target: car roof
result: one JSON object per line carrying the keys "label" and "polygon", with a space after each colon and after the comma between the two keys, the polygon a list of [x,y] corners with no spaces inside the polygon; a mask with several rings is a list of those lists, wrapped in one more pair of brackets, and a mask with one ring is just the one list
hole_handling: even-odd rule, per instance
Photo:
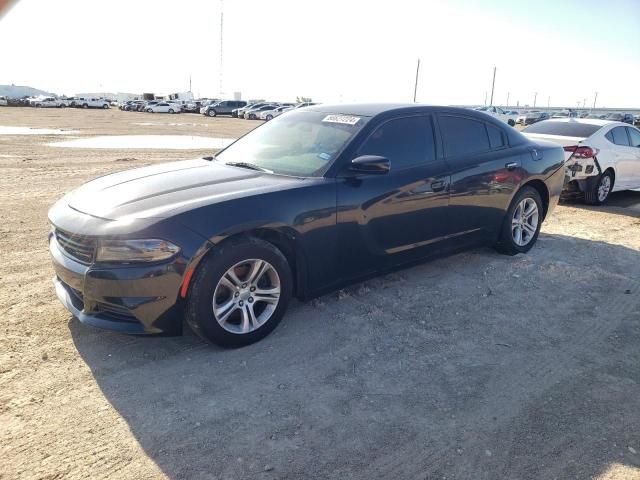
{"label": "car roof", "polygon": [[363,103],[359,104],[320,104],[303,108],[307,110],[328,113],[354,115],[369,117],[373,117],[385,113],[423,113],[435,111],[471,115],[478,112],[468,108],[444,106],[410,103]]}

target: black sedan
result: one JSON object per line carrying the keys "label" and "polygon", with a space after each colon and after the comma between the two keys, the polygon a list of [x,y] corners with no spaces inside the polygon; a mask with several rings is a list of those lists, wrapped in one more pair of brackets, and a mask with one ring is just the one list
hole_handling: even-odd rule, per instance
{"label": "black sedan", "polygon": [[163,164],[103,176],[85,184],[56,203],[48,213],[51,224],[50,249],[56,274],[54,281],[57,295],[68,310],[86,324],[131,333],[180,333],[183,317],[198,334],[224,346],[240,346],[256,341],[273,330],[284,315],[291,296],[307,299],[370,276],[437,255],[477,245],[492,245],[507,254],[525,253],[535,244],[542,222],[557,203],[564,181],[564,151],[559,145],[529,140],[514,129],[484,113],[447,107],[409,105],[319,105],[286,113],[247,134],[214,157]]}

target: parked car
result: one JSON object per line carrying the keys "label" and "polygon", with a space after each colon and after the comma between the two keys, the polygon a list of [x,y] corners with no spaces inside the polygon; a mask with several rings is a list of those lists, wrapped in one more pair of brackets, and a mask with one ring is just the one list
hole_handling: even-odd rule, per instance
{"label": "parked car", "polygon": [[3,96],[0,96],[0,106],[8,106],[9,103],[7,97]]}
{"label": "parked car", "polygon": [[214,103],[209,105],[205,107],[201,113],[208,116],[213,117],[220,115],[231,115],[233,110],[246,106],[247,102],[240,100],[227,100]]}
{"label": "parked car", "polygon": [[640,115],[635,115],[634,120],[634,125],[639,126],[640,124]]}
{"label": "parked car", "polygon": [[496,119],[467,109],[449,107],[368,104],[362,105],[317,106],[288,112],[245,135],[213,157],[149,166],[100,177],[67,194],[48,211],[52,229],[48,240],[56,274],[55,291],[66,308],[83,323],[127,333],[180,333],[183,316],[198,335],[225,346],[243,346],[269,335],[284,316],[290,297],[311,298],[361,279],[446,252],[477,245],[492,245],[507,254],[527,253],[535,244],[542,223],[556,205],[564,182],[564,149],[554,143],[533,141]]}
{"label": "parked car", "polygon": [[67,106],[66,101],[64,101],[54,97],[45,97],[39,99],[35,101],[34,106],[38,108],[63,108]]}
{"label": "parked car", "polygon": [[152,107],[156,105],[162,101],[156,100],[152,100],[150,101],[145,101],[137,107],[137,111],[146,112],[148,108]]}
{"label": "parked car", "polygon": [[618,121],[632,125],[634,124],[634,119],[633,115],[629,113],[614,112],[606,115],[605,118],[607,120],[614,121]]}
{"label": "parked car", "polygon": [[560,118],[578,118],[578,112],[570,109],[568,110],[564,110],[556,112],[552,114],[551,118],[555,119]]}
{"label": "parked car", "polygon": [[567,190],[583,192],[587,203],[597,205],[604,204],[611,192],[640,188],[640,130],[622,122],[594,119],[577,119],[557,120],[554,119],[527,127],[523,132],[531,140],[549,140],[562,146],[565,151],[565,161]]}
{"label": "parked car", "polygon": [[101,108],[106,109],[110,108],[110,104],[106,99],[98,98],[88,98],[80,97],[75,100],[75,106],[79,108]]}
{"label": "parked car", "polygon": [[166,102],[159,102],[152,105],[146,107],[145,111],[149,113],[168,113],[172,114],[181,112],[181,108],[178,104]]}
{"label": "parked car", "polygon": [[550,117],[549,113],[541,111],[531,111],[519,116],[517,119],[517,123],[524,125],[529,125],[545,120],[549,119]]}
{"label": "parked car", "polygon": [[602,119],[602,120],[606,118],[607,114],[603,113],[591,113],[585,118],[590,119]]}
{"label": "parked car", "polygon": [[200,109],[202,108],[202,102],[200,101],[193,101],[186,103],[183,107],[182,111],[185,113],[200,113]]}
{"label": "parked car", "polygon": [[486,106],[482,107],[476,108],[477,111],[481,111],[490,115],[506,123],[511,126],[515,126],[516,120],[518,117],[517,113],[515,114],[510,114],[503,110],[499,107],[493,106]]}
{"label": "parked car", "polygon": [[259,119],[269,121],[287,111],[294,109],[294,107],[289,105],[284,105],[268,110],[264,110],[259,113],[258,117]]}
{"label": "parked car", "polygon": [[258,107],[252,107],[246,110],[243,115],[244,119],[251,120],[257,120],[258,116],[261,112],[274,109],[281,105],[278,104],[268,104]]}
{"label": "parked car", "polygon": [[258,103],[248,104],[244,107],[236,109],[232,112],[232,117],[235,111],[235,115],[239,118],[244,118],[244,114],[248,109],[253,108],[257,108],[265,105],[269,105],[273,103],[269,102],[260,102]]}

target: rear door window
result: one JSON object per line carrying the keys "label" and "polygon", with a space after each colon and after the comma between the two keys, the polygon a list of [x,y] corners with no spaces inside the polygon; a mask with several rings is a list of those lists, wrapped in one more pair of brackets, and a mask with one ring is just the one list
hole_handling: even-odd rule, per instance
{"label": "rear door window", "polygon": [[394,119],[386,122],[377,128],[365,141],[358,151],[358,155],[378,155],[389,159],[392,171],[421,165],[435,160],[435,148],[432,119],[428,116],[416,116]]}
{"label": "rear door window", "polygon": [[440,129],[444,146],[444,152],[447,157],[456,157],[475,154],[489,151],[491,148],[486,128],[484,122],[464,117],[448,115],[441,115],[439,118]]}
{"label": "rear door window", "polygon": [[640,147],[640,131],[634,128],[627,128],[630,140],[630,145],[633,147]]}
{"label": "rear door window", "polygon": [[490,124],[486,124],[487,132],[489,136],[490,145],[491,149],[496,149],[503,148],[506,144],[504,136],[502,130],[495,126]]}
{"label": "rear door window", "polygon": [[629,139],[626,132],[627,129],[624,127],[616,127],[611,130],[606,134],[606,138],[616,145],[625,146],[629,146]]}

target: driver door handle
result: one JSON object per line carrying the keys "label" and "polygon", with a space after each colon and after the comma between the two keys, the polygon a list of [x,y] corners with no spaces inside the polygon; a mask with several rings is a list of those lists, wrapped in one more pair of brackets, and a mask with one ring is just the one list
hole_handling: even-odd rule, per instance
{"label": "driver door handle", "polygon": [[513,170],[518,167],[518,163],[516,162],[510,162],[505,165],[505,168],[507,168],[507,170]]}
{"label": "driver door handle", "polygon": [[441,191],[444,190],[446,185],[444,181],[440,180],[439,180],[431,183],[431,190],[435,192]]}

